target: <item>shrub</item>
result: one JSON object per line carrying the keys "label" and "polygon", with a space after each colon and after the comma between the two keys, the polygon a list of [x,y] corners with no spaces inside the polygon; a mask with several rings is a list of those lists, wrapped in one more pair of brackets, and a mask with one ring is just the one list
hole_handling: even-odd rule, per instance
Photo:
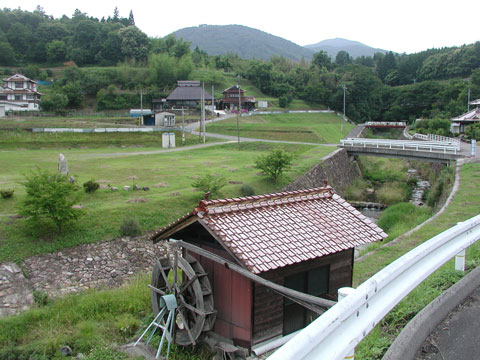
{"label": "shrub", "polygon": [[243,184],[240,188],[240,192],[242,196],[251,196],[255,194],[255,190],[254,189],[251,185],[245,184]]}
{"label": "shrub", "polygon": [[140,225],[137,219],[133,218],[125,218],[122,223],[120,228],[120,232],[122,236],[131,236],[131,237],[140,235],[142,233]]}
{"label": "shrub", "polygon": [[223,177],[215,176],[208,174],[198,179],[192,183],[192,187],[199,191],[206,193],[210,192],[211,196],[218,195],[220,191],[227,183],[226,179]]}
{"label": "shrub", "polygon": [[3,189],[5,190],[0,190],[0,194],[3,199],[7,199],[12,197],[14,192],[14,190],[10,189]]}
{"label": "shrub", "polygon": [[368,196],[367,191],[366,191],[368,186],[369,186],[368,182],[362,179],[355,179],[352,184],[348,186],[345,190],[345,195],[346,199],[356,201],[366,201]]}
{"label": "shrub", "polygon": [[57,231],[61,232],[64,225],[68,222],[76,220],[81,215],[81,211],[72,207],[76,202],[78,198],[77,191],[78,187],[75,184],[71,183],[66,175],[55,173],[51,173],[37,169],[37,171],[26,177],[26,181],[22,184],[25,186],[27,195],[25,200],[20,206],[20,214],[25,216],[36,224],[42,222],[45,218],[53,221],[57,227]]}
{"label": "shrub", "polygon": [[290,168],[293,160],[293,155],[289,154],[281,149],[274,149],[267,154],[259,156],[255,160],[255,168],[262,170],[264,174],[270,178],[276,183],[283,174],[286,171]]}
{"label": "shrub", "polygon": [[95,182],[93,179],[88,181],[83,184],[83,189],[84,187],[85,192],[89,193],[94,192],[99,189],[100,186],[99,183]]}
{"label": "shrub", "polygon": [[35,303],[39,306],[46,306],[49,302],[49,296],[46,292],[40,291],[33,291],[33,299]]}

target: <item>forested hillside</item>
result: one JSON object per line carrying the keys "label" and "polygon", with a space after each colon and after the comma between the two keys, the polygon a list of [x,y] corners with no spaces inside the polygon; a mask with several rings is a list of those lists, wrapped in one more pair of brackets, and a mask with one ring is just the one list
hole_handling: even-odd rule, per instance
{"label": "forested hillside", "polygon": [[151,98],[164,98],[175,86],[177,80],[202,80],[208,89],[214,84],[218,98],[222,89],[235,83],[240,75],[242,86],[255,85],[248,92],[259,98],[265,98],[275,105],[288,108],[296,100],[302,100],[311,107],[320,107],[343,111],[343,98],[345,86],[347,116],[357,122],[372,120],[413,120],[420,117],[447,119],[466,111],[469,86],[472,99],[480,98],[480,42],[459,47],[426,50],[415,54],[376,53],[372,56],[361,56],[354,59],[347,51],[339,51],[334,60],[324,51],[316,52],[311,61],[294,61],[280,55],[272,55],[269,61],[244,59],[237,54],[211,55],[197,46],[191,51],[190,43],[172,35],[162,38],[150,38],[135,26],[133,11],[128,18],[120,17],[116,10],[106,18],[99,19],[88,17],[78,9],[71,18],[65,16],[56,20],[39,9],[33,12],[6,9],[0,10],[0,66],[11,66],[1,70],[4,76],[17,70],[32,78],[54,80],[52,86],[43,86],[42,109],[51,112],[65,112],[86,107],[101,109],[126,109],[139,106],[139,92],[141,88],[147,107]]}
{"label": "forested hillside", "polygon": [[353,41],[345,39],[339,38],[329,39],[321,41],[315,44],[310,45],[306,45],[305,48],[311,49],[315,52],[324,51],[332,58],[335,58],[338,52],[342,51],[342,50],[347,52],[354,58],[362,56],[373,56],[377,52],[385,54],[388,51],[381,49],[373,48],[357,41]]}
{"label": "forested hillside", "polygon": [[303,58],[311,61],[314,51],[303,47],[284,39],[264,32],[259,30],[240,25],[227,25],[223,26],[211,25],[199,25],[201,26],[184,28],[174,32],[175,36],[191,42],[193,48],[197,46],[211,55],[225,55],[229,53],[237,54],[241,57],[247,59],[251,59],[255,58],[263,60],[268,60],[273,56],[282,56],[288,59],[299,61]]}

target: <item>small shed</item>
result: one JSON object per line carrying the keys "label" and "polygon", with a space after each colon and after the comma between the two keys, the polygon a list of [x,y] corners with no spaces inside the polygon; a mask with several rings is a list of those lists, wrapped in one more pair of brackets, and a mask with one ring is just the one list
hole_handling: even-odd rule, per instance
{"label": "small shed", "polygon": [[155,114],[155,126],[174,127],[175,125],[175,114],[167,112],[160,112]]}
{"label": "small shed", "polygon": [[[387,235],[376,225],[334,192],[330,185],[319,188],[221,200],[201,200],[197,208],[185,216],[156,232],[152,237],[154,243],[171,238],[183,241],[238,265],[252,273],[272,282],[303,293],[332,300],[337,300],[337,291],[340,287],[351,286],[355,247],[384,239]],[[202,266],[210,281],[216,315],[213,330],[222,336],[233,340],[235,344],[250,349],[254,346],[273,338],[281,337],[304,327],[315,318],[317,314],[262,285],[201,254],[189,252]]]}

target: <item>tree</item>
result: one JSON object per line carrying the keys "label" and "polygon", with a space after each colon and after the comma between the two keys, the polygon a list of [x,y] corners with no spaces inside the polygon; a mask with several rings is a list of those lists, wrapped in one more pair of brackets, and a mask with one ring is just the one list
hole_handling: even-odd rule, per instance
{"label": "tree", "polygon": [[270,178],[276,183],[286,170],[287,172],[291,166],[293,159],[293,155],[290,154],[281,149],[275,149],[267,154],[261,155],[254,160],[255,168],[262,170],[264,174]]}
{"label": "tree", "polygon": [[210,174],[206,174],[205,176],[201,177],[192,183],[192,187],[199,191],[201,191],[204,193],[209,193],[213,196],[218,195],[220,191],[227,183],[226,179],[223,177],[217,177]]}
{"label": "tree", "polygon": [[317,53],[314,54],[313,57],[312,63],[321,68],[325,67],[327,69],[331,67],[331,59],[327,52],[322,50]]}
{"label": "tree", "polygon": [[133,12],[134,11],[130,10],[129,19],[129,25],[135,25],[135,22]]}
{"label": "tree", "polygon": [[148,56],[149,48],[149,44],[147,35],[140,30],[135,26],[128,26],[130,27],[123,28],[119,30],[119,35],[121,39],[121,52],[125,59],[134,59],[138,61],[146,61]]}
{"label": "tree", "polygon": [[21,206],[20,211],[21,215],[25,216],[36,225],[40,224],[46,219],[53,221],[57,228],[58,232],[62,232],[65,224],[78,219],[81,214],[79,210],[72,207],[77,202],[77,186],[71,182],[66,175],[44,171],[38,169],[26,177],[26,181],[22,184],[25,186],[27,195]]}
{"label": "tree", "polygon": [[342,50],[338,52],[335,59],[336,64],[337,64],[340,66],[344,66],[352,63],[353,62],[352,58],[349,54],[349,53],[343,50]]}
{"label": "tree", "polygon": [[41,110],[54,112],[58,114],[64,113],[66,112],[66,108],[68,104],[68,97],[61,93],[55,92],[51,92],[53,93],[48,93],[42,96],[40,103]]}

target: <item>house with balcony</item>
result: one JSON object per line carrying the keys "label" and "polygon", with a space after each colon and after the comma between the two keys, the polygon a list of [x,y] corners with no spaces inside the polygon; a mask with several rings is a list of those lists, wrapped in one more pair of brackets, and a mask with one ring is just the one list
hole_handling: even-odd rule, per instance
{"label": "house with balcony", "polygon": [[472,106],[476,106],[473,109],[463,114],[456,117],[451,118],[451,124],[450,131],[454,134],[461,134],[466,132],[467,126],[472,125],[476,123],[480,123],[480,98],[469,103]]}
{"label": "house with balcony", "polygon": [[249,111],[253,111],[255,108],[255,97],[245,95],[246,90],[241,89],[239,85],[235,85],[222,91],[223,97],[219,102],[219,108],[224,110],[226,109],[235,110],[239,108],[243,110]]}
{"label": "house with balcony", "polygon": [[0,88],[0,107],[4,107],[6,111],[38,111],[39,107],[40,99],[43,94],[38,91],[36,82],[20,74],[15,74],[11,76],[3,79],[4,84]]}

